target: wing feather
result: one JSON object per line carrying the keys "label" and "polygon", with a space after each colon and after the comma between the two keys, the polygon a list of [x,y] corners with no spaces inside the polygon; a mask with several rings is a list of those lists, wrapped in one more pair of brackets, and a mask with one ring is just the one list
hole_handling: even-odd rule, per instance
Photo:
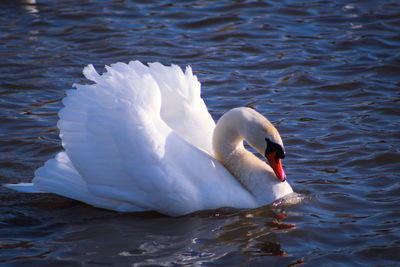
{"label": "wing feather", "polygon": [[[85,77],[94,83],[86,85],[75,84],[76,90],[69,90],[66,97],[63,101],[64,107],[59,113],[58,127],[65,152],[61,152],[37,171],[32,184],[40,191],[50,192],[73,198],[100,207],[122,211],[156,210],[162,213],[172,215],[180,215],[202,209],[209,209],[224,206],[245,207],[255,207],[254,199],[231,175],[221,164],[212,157],[211,140],[215,125],[200,95],[200,84],[189,66],[184,72],[177,66],[166,67],[158,63],[153,63],[146,66],[136,60],[128,64],[118,63],[106,67],[106,72],[100,76],[91,64],[83,70]],[[32,186],[25,186],[30,190]]]}

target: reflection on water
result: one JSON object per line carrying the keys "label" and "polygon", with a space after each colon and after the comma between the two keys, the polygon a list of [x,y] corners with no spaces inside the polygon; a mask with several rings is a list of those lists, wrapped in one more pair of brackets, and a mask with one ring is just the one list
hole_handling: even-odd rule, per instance
{"label": "reflection on water", "polygon": [[146,62],[159,61],[165,64],[191,65],[203,86],[203,96],[214,119],[218,119],[227,109],[238,106],[253,106],[276,124],[282,135],[288,155],[283,162],[289,181],[304,199],[298,204],[279,203],[254,210],[231,210],[204,211],[178,218],[168,218],[155,213],[123,214],[93,208],[75,201],[51,195],[25,195],[0,188],[0,262],[9,265],[154,265],[252,265],[295,266],[301,264],[311,266],[340,265],[363,266],[367,265],[394,266],[400,261],[399,150],[400,4],[396,1],[317,1],[309,2],[277,1],[184,1],[86,2],[50,1],[0,1],[0,128],[0,183],[28,182],[32,179],[34,171],[61,149],[56,126],[57,113],[62,106],[61,100],[73,83],[82,81],[81,69],[92,62],[99,71],[107,64],[136,59]]}
{"label": "reflection on water", "polygon": [[21,5],[28,13],[33,14],[38,13],[38,8],[37,10],[35,3],[36,5],[36,0],[23,0],[22,2],[21,0]]}

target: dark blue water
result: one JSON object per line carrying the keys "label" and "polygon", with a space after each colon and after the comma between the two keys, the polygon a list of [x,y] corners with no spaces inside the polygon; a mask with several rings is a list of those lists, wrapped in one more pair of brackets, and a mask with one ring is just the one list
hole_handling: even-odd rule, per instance
{"label": "dark blue water", "polygon": [[228,109],[238,106],[253,106],[276,124],[282,136],[288,154],[284,163],[289,182],[305,198],[300,204],[268,206],[253,210],[229,210],[205,211],[179,218],[168,218],[155,213],[135,213],[125,214],[97,209],[75,201],[52,195],[27,195],[0,188],[0,265],[13,266],[126,266],[130,265],[281,266],[399,266],[400,256],[400,3],[395,1],[130,1],[0,1],[0,183],[30,182],[34,171],[61,149],[56,122],[62,99],[73,83],[83,81],[82,68],[91,62],[101,72],[107,64],[138,59],[144,62],[158,61],[166,64],[191,65],[202,84],[202,94],[213,117],[217,119]]}

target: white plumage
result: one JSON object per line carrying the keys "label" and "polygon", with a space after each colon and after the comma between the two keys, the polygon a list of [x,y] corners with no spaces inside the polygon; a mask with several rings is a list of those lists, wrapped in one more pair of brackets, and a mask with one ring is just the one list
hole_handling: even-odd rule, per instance
{"label": "white plumage", "polygon": [[[198,210],[222,207],[253,208],[265,204],[292,192],[290,184],[278,181],[271,168],[264,162],[266,172],[272,177],[251,179],[251,170],[245,173],[252,184],[256,183],[257,190],[265,188],[265,192],[252,192],[250,186],[246,187],[246,179],[237,179],[219,162],[213,156],[212,140],[215,124],[200,95],[200,84],[189,66],[184,72],[177,66],[164,66],[159,63],[152,63],[146,66],[136,60],[128,64],[117,63],[105,68],[108,71],[101,75],[97,73],[92,65],[85,67],[83,73],[93,84],[86,85],[74,84],[75,90],[69,90],[63,102],[65,107],[60,111],[58,126],[64,150],[36,171],[32,183],[5,186],[23,192],[50,192],[78,200],[98,207],[120,211],[136,211],[155,210],[161,213],[174,216],[186,214]],[[254,194],[265,194],[265,198]],[[267,185],[258,185],[266,181]],[[239,112],[248,112],[244,109]]]}

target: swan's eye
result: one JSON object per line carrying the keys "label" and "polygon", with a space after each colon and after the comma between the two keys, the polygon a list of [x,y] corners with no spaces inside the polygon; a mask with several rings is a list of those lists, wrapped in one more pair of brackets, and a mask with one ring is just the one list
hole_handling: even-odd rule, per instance
{"label": "swan's eye", "polygon": [[278,159],[283,159],[285,156],[285,152],[281,146],[271,141],[267,138],[265,138],[265,139],[267,143],[266,151],[265,152],[265,156],[274,152],[276,152],[276,161],[280,160]]}

